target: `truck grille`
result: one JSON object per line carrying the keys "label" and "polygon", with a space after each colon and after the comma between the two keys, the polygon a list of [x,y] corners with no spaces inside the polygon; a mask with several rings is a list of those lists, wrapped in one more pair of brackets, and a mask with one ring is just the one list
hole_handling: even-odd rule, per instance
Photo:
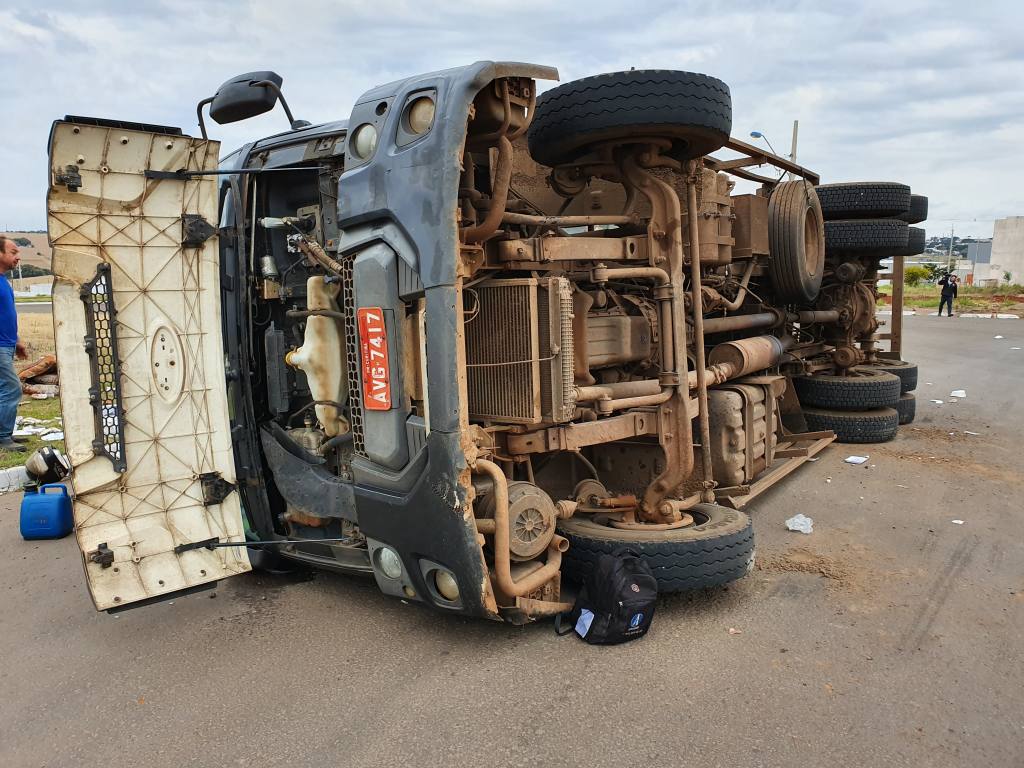
{"label": "truck grille", "polygon": [[574,412],[573,387],[572,288],[565,278],[487,280],[466,292],[475,299],[475,305],[469,305],[466,327],[468,411],[472,419],[527,424],[568,421]]}
{"label": "truck grille", "polygon": [[353,450],[356,455],[366,457],[362,413],[362,386],[360,364],[360,353],[354,299],[354,287],[353,268],[355,255],[340,258],[343,269],[341,293],[342,309],[344,317],[345,346],[348,381],[349,416],[353,437]]}

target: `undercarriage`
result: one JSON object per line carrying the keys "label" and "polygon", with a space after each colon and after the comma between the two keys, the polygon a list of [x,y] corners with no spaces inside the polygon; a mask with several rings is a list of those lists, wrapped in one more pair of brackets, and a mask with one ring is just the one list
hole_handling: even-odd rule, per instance
{"label": "undercarriage", "polygon": [[[503,78],[482,89],[474,100],[460,162],[455,347],[458,358],[462,444],[469,471],[461,479],[488,565],[496,606],[532,616],[564,609],[559,578],[579,579],[595,553],[630,542],[667,551],[662,588],[683,589],[729,581],[744,574],[751,564],[754,535],[740,508],[835,439],[831,430],[808,430],[786,374],[870,363],[876,329],[871,264],[826,262],[823,220],[811,172],[728,139],[728,127],[678,123],[667,128],[619,124],[556,134],[557,150],[545,143],[543,114],[529,78]],[[279,378],[281,428],[342,480],[358,475],[361,461],[402,466],[401,439],[366,432],[374,392],[386,392],[385,407],[401,412],[396,429],[430,429],[424,337],[433,331],[424,298],[401,300],[402,311],[387,322],[399,325],[402,350],[382,350],[396,361],[384,381],[368,377],[366,351],[358,361],[356,340],[365,338],[352,293],[366,262],[327,253],[338,234],[325,229],[309,173],[301,205],[256,207],[263,240],[256,261],[274,260],[262,274],[270,324],[263,327],[269,377]],[[288,537],[359,537],[358,527],[289,505],[279,519]],[[703,541],[730,547],[727,567],[686,580],[672,560],[690,557]],[[768,178],[753,194],[733,195],[736,180],[727,173],[767,160],[797,175],[793,182]],[[645,78],[625,73],[609,86],[618,105],[644,100]],[[727,143],[742,157],[729,163],[699,154]],[[547,108],[580,110],[577,90]],[[669,72],[686,86],[714,79]],[[314,404],[298,414],[294,393]],[[371,268],[393,269],[385,252]],[[285,177],[272,177],[268,200]],[[309,393],[294,390],[303,377]]]}

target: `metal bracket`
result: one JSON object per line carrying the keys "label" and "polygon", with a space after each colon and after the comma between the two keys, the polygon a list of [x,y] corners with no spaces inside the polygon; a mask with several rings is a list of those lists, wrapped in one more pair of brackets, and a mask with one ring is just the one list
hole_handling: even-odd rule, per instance
{"label": "metal bracket", "polygon": [[182,220],[182,243],[183,247],[199,247],[207,240],[216,233],[216,229],[199,214],[183,214],[181,218]]}
{"label": "metal bracket", "polygon": [[186,180],[192,177],[191,173],[183,169],[172,171],[162,171],[150,169],[144,170],[144,177],[148,179],[163,179]]}
{"label": "metal bracket", "polygon": [[76,192],[82,187],[82,178],[79,170],[76,165],[67,165],[63,171],[58,171],[55,175],[55,184],[65,185],[70,192]]}
{"label": "metal bracket", "polygon": [[[175,554],[180,554],[184,552],[203,548],[213,550],[219,542],[218,536],[205,540],[193,542],[189,542],[176,546],[173,550]],[[242,542],[239,546],[244,546],[246,542]]]}
{"label": "metal bracket", "polygon": [[114,561],[114,552],[109,548],[107,543],[100,543],[96,549],[86,554],[90,562],[98,564],[103,568],[107,568],[111,567]]}
{"label": "metal bracket", "polygon": [[236,486],[224,480],[220,474],[216,472],[211,472],[199,475],[203,497],[203,502],[205,506],[209,506],[219,504],[235,490]]}

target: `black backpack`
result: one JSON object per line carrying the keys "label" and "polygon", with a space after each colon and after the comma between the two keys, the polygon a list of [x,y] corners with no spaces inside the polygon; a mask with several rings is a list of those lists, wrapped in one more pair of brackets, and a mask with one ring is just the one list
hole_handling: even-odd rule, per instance
{"label": "black backpack", "polygon": [[[611,554],[605,553],[599,555],[592,570],[585,580],[571,612],[556,617],[556,633],[563,635],[575,630],[580,637],[590,644],[616,644],[636,639],[646,634],[652,622],[657,595],[657,582],[649,566],[639,555],[626,549],[621,549]],[[563,618],[569,627],[563,630]]]}

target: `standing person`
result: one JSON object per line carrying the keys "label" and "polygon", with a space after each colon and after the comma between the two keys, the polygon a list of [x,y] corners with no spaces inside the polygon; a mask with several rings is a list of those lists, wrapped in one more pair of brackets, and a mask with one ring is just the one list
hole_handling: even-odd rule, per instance
{"label": "standing person", "polygon": [[18,339],[18,323],[13,288],[5,275],[20,263],[19,248],[12,239],[0,235],[0,450],[22,452],[26,450],[13,435],[18,405],[22,396],[21,382],[14,368],[14,358],[24,359],[28,356],[25,346]]}
{"label": "standing person", "polygon": [[940,303],[938,316],[942,316],[942,310],[944,305],[948,307],[948,317],[953,317],[953,301],[957,295],[957,285],[958,281],[957,277],[946,272],[937,284],[941,287]]}

